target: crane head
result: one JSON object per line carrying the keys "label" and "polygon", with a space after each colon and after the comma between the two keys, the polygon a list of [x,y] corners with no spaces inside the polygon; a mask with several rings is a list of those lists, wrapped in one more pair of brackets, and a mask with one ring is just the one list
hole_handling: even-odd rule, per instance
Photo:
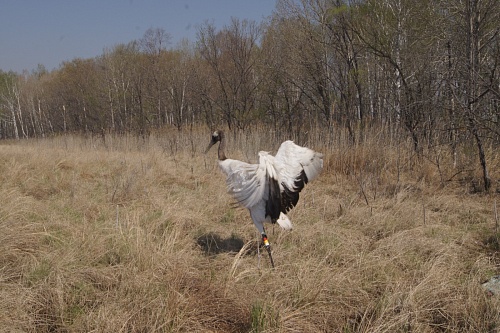
{"label": "crane head", "polygon": [[212,133],[211,140],[205,152],[206,153],[209,151],[212,146],[218,142],[220,142],[222,138],[222,131],[216,131]]}

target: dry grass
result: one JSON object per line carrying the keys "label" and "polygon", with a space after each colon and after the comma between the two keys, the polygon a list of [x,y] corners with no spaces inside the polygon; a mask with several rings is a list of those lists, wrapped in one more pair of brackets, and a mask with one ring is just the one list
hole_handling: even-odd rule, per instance
{"label": "dry grass", "polygon": [[[290,215],[295,227],[294,231],[268,230],[277,266],[273,271],[264,255],[259,263],[253,246],[257,236],[247,211],[233,206],[216,163],[214,150],[205,156],[203,152],[208,142],[208,130],[193,133],[166,132],[144,140],[129,136],[100,139],[73,136],[0,144],[0,331],[11,332],[500,332],[500,299],[486,295],[479,282],[500,273],[499,247],[493,211],[497,194],[471,194],[469,184],[478,178],[475,169],[455,175],[444,152],[429,152],[426,158],[416,159],[407,143],[390,143],[374,133],[355,146],[347,146],[341,135],[327,144],[321,137],[295,138],[325,153],[325,169],[320,178],[305,189],[298,206]],[[258,150],[274,150],[281,139],[272,133],[237,133],[229,138],[229,156],[253,161]],[[493,177],[498,180],[498,158],[490,153]]]}

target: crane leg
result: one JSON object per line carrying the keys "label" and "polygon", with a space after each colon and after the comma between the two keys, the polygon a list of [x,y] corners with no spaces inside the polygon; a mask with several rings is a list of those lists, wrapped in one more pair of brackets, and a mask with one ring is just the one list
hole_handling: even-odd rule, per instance
{"label": "crane leg", "polygon": [[274,268],[274,263],[271,251],[271,247],[268,240],[267,236],[265,232],[262,232],[262,241],[269,255],[270,260],[272,268]]}

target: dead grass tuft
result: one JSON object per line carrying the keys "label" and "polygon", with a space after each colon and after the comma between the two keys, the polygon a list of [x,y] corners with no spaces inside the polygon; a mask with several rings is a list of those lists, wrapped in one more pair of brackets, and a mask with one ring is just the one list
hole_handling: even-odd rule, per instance
{"label": "dead grass tuft", "polygon": [[[388,140],[383,133],[368,131],[354,144],[343,139],[342,133],[326,142],[312,132],[305,138],[293,138],[325,153],[325,169],[322,175],[302,192],[299,204],[290,214],[295,229],[289,233],[271,227],[268,231],[277,267],[272,271],[265,252],[259,260],[256,249],[257,233],[246,210],[233,207],[231,198],[226,194],[223,176],[219,173],[214,151],[204,156],[209,130],[196,130],[190,133],[167,131],[145,139],[127,135],[101,138],[70,136],[0,145],[0,302],[0,328],[26,332],[147,332],[494,332],[500,329],[500,299],[486,295],[480,283],[500,272],[500,258],[494,209],[496,194],[470,194],[470,185],[478,174],[464,154],[459,155],[455,166],[445,150],[430,149],[420,158],[413,154],[410,143]],[[276,133],[254,131],[229,133],[228,155],[255,163],[258,150],[276,151],[281,139]],[[490,153],[493,179],[499,158]]]}

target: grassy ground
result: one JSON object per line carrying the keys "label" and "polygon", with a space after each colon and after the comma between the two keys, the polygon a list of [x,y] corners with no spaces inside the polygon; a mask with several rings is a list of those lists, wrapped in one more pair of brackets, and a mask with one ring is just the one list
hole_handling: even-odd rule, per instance
{"label": "grassy ground", "polygon": [[[498,194],[473,193],[478,176],[475,164],[458,160],[464,171],[458,173],[446,159],[446,151],[429,151],[425,158],[417,159],[405,143],[396,144],[371,134],[358,145],[348,146],[340,136],[328,142],[319,136],[298,139],[326,155],[323,175],[304,189],[297,207],[289,214],[295,229],[290,232],[267,228],[277,268],[271,269],[266,255],[259,260],[255,250],[257,234],[247,211],[234,206],[226,193],[224,179],[218,169],[215,150],[203,155],[211,133],[199,130],[194,134],[163,133],[144,140],[134,137],[85,138],[74,136],[0,144],[0,332],[500,332],[500,299],[485,294],[480,282],[500,272],[500,249],[494,212]],[[258,149],[276,151],[279,139],[265,133],[246,133],[228,137],[228,156],[254,162]],[[492,175],[498,180],[498,158],[490,152]]]}

